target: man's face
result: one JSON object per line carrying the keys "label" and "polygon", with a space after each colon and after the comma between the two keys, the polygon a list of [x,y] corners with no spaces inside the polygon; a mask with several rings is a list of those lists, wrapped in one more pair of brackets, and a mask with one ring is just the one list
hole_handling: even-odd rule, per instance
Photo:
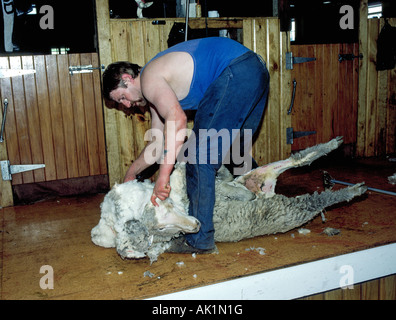
{"label": "man's face", "polygon": [[110,98],[115,101],[122,104],[127,108],[136,107],[143,110],[147,103],[146,99],[144,98],[138,85],[136,79],[132,79],[132,81],[127,79],[124,83],[128,87],[120,87],[110,92]]}

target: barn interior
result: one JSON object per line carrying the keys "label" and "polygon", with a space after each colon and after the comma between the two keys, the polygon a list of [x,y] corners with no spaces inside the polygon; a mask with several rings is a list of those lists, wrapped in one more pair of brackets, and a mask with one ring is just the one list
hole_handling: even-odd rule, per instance
{"label": "barn interior", "polygon": [[[12,48],[5,48],[11,13],[3,13],[4,32],[0,36],[0,77],[1,125],[0,159],[2,166],[0,189],[0,295],[1,300],[162,299],[260,300],[265,299],[352,300],[396,300],[396,185],[388,178],[396,173],[396,89],[395,46],[396,10],[394,1],[343,0],[333,1],[268,0],[242,5],[223,0],[190,1],[191,16],[185,19],[185,1],[159,0],[143,11],[144,18],[137,18],[137,4],[133,1],[110,0],[82,1],[29,0],[15,2],[12,21]],[[271,88],[266,110],[251,153],[260,166],[286,158],[295,152],[342,135],[344,143],[341,147],[307,167],[292,169],[279,176],[276,192],[291,197],[324,190],[324,170],[339,182],[355,183],[362,182],[374,189],[354,200],[327,208],[324,219],[319,215],[299,230],[248,239],[235,243],[218,243],[218,254],[202,255],[164,253],[151,265],[149,259],[121,259],[116,250],[99,247],[92,244],[90,231],[100,220],[100,205],[105,195],[115,183],[121,183],[127,169],[145,146],[144,133],[150,126],[150,114],[126,114],[106,106],[101,93],[101,75],[104,67],[115,61],[126,60],[143,65],[159,52],[168,48],[170,41],[185,41],[187,21],[187,39],[215,36],[230,37],[261,55],[267,64],[271,79]],[[327,235],[324,231],[327,227],[340,230],[336,235]],[[341,183],[335,183],[333,189],[345,188]],[[189,115],[189,126],[193,126],[193,115]],[[196,17],[198,4],[202,15]]]}

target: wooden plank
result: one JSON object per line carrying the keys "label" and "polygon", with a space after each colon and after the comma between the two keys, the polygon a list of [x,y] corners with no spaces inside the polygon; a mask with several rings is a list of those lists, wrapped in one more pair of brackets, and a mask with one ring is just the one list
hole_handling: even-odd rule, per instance
{"label": "wooden plank", "polygon": [[[13,205],[13,201],[12,186],[11,181],[5,181],[2,179],[0,179],[0,207],[7,207]],[[0,112],[0,123],[2,123],[4,113],[3,112],[3,102],[5,98],[12,101],[11,88],[10,78],[4,78],[0,80],[0,99],[1,97],[0,104],[1,105]],[[7,144],[8,140],[7,132],[5,129],[4,136],[4,141],[0,145],[0,160],[8,160]],[[8,57],[0,57],[0,68],[9,68]],[[7,114],[8,117],[8,111]]]}
{"label": "wooden plank", "polygon": [[144,36],[145,34],[144,51],[145,63],[149,62],[153,57],[161,51],[160,38],[160,32],[157,26],[156,25],[152,25],[151,21],[144,21],[143,24]]}
{"label": "wooden plank", "polygon": [[[30,147],[28,139],[28,133],[23,86],[23,81],[22,76],[19,76],[11,78],[11,82],[13,99],[13,103],[8,106],[7,124],[9,144],[8,145],[8,155],[11,164],[24,164],[31,163],[30,151]],[[14,185],[23,183],[24,177],[27,182],[32,182],[33,178],[32,173],[27,173],[13,175],[12,185]],[[21,64],[20,57],[15,56],[9,57],[10,69],[21,69]]]}
{"label": "wooden plank", "polygon": [[[119,144],[119,148],[118,152],[119,158],[117,165],[119,166],[120,177],[118,177],[117,182],[122,182],[125,174],[130,165],[132,160],[136,159],[133,146],[133,130],[132,119],[126,117],[123,113],[118,111],[115,117],[117,128],[116,132],[118,137],[123,137],[123,141]],[[129,33],[130,31],[126,22],[113,21],[111,24],[111,30],[113,50],[113,61],[130,61],[129,50],[130,45],[127,45],[130,41]]]}
{"label": "wooden plank", "polygon": [[[43,153],[42,151],[43,149],[41,133],[39,129],[40,123],[38,108],[36,88],[35,74],[29,74],[23,76],[24,84],[24,89],[26,101],[26,114],[28,123],[29,139],[30,143],[31,155],[32,164],[40,164],[44,163]],[[35,69],[33,58],[32,56],[21,56],[23,69]],[[32,171],[34,182],[44,181],[45,179],[44,169],[39,169]]]}
{"label": "wooden plank", "polygon": [[[354,76],[353,79],[353,93],[352,97],[353,101],[353,110],[352,114],[355,115],[355,120],[353,124],[354,125],[354,129],[352,133],[351,140],[356,145],[358,132],[357,134],[358,111],[359,87],[359,67],[360,59],[354,59],[353,64],[353,72]],[[355,42],[354,47],[354,55],[357,56],[360,54],[359,49],[359,44]]]}
{"label": "wooden plank", "polygon": [[[4,138],[8,141],[6,153],[8,160],[12,161],[17,164],[20,164],[20,159],[18,147],[18,142],[15,116],[14,107],[14,101],[12,83],[11,78],[2,78],[1,81],[1,94],[2,96],[1,107],[3,111],[4,99],[8,98],[8,106],[5,126],[4,133]],[[2,68],[10,68],[9,58],[5,57],[0,60],[1,65],[0,66]],[[18,184],[22,182],[22,176],[20,175],[16,177],[14,183]]]}
{"label": "wooden plank", "polygon": [[[317,89],[316,77],[309,76],[316,74],[316,61],[306,63],[307,72],[306,79],[305,84],[306,82],[306,94],[305,105],[304,105],[307,117],[306,118],[306,131],[315,131],[316,125],[316,114],[318,114],[317,109],[322,107],[315,105],[315,97]],[[317,142],[317,135],[310,135],[302,138],[298,141],[304,142],[304,138],[308,146],[314,146]],[[307,47],[306,55],[302,55],[305,57],[316,57],[316,45],[311,45]]]}
{"label": "wooden plank", "polygon": [[352,289],[347,288],[342,290],[342,300],[360,300],[361,298],[361,284],[354,284]]}
{"label": "wooden plank", "polygon": [[[207,18],[209,19],[201,18],[193,18],[189,19],[189,27],[193,29],[205,29],[206,27],[211,28],[220,29],[237,28],[241,28],[243,27],[244,19],[240,18]],[[181,19],[182,23],[184,19]]]}
{"label": "wooden plank", "polygon": [[[114,109],[104,108],[104,117],[106,140],[106,149],[108,168],[109,182],[110,186],[113,186],[115,182],[119,179],[121,175],[119,163],[120,161],[119,155],[120,141],[118,140],[117,129],[117,115],[118,111]],[[109,4],[109,0],[95,0],[96,8],[98,41],[99,49],[100,62],[106,66],[112,62],[112,48],[110,24]]]}
{"label": "wooden plank", "polygon": [[267,62],[269,66],[271,81],[270,85],[272,94],[270,92],[271,98],[269,102],[271,107],[269,115],[269,131],[270,153],[267,162],[272,162],[281,159],[280,149],[281,145],[281,134],[279,125],[281,121],[281,100],[280,96],[281,92],[281,88],[280,60],[280,29],[279,20],[275,19],[266,19],[268,36],[268,43],[267,50],[269,58]]}
{"label": "wooden plank", "polygon": [[[259,165],[265,164],[270,156],[270,127],[269,125],[272,108],[271,100],[274,93],[270,90],[268,97],[267,107],[264,113],[264,117],[258,129],[256,134],[257,138],[253,145],[252,151],[254,158]],[[268,45],[268,30],[265,19],[255,19],[254,24],[253,22],[252,27],[254,26],[252,38],[253,42],[252,44],[254,51],[262,57],[266,62],[268,70],[271,78],[271,69]]]}
{"label": "wooden plank", "polygon": [[378,33],[379,28],[377,19],[370,19],[368,23],[368,53],[367,58],[369,62],[367,66],[367,94],[366,117],[366,130],[365,153],[366,156],[371,156],[375,155],[375,142],[377,122],[377,101],[378,89],[377,80],[378,82],[376,67],[374,63],[371,63],[371,61],[376,61],[376,40]]}
{"label": "wooden plank", "polygon": [[[90,170],[88,160],[87,162],[88,156],[87,137],[85,119],[83,88],[81,74],[73,74],[70,78],[72,96],[73,114],[77,115],[74,119],[74,124],[76,141],[76,145],[78,164],[78,174],[80,177],[89,176],[90,174]],[[80,58],[80,54],[70,54],[69,57],[69,65],[81,65]]]}
{"label": "wooden plank", "polygon": [[128,53],[130,45],[128,42],[128,38],[127,25],[125,22],[117,22],[115,21],[111,23],[111,27],[112,47],[113,48],[112,55],[112,61],[128,61]]}
{"label": "wooden plank", "polygon": [[[93,74],[93,84],[95,107],[97,132],[98,146],[98,152],[100,172],[99,174],[107,174],[106,148],[105,137],[104,123],[103,112],[103,107],[101,89],[101,72],[98,70],[94,70],[92,76]],[[92,66],[99,66],[99,58],[97,53],[92,53]]]}
{"label": "wooden plank", "polygon": [[358,112],[357,137],[357,145],[356,150],[357,156],[364,156],[366,152],[365,153],[366,139],[366,121],[367,113],[366,109],[367,101],[367,70],[368,60],[368,48],[367,27],[368,19],[367,21],[368,11],[368,0],[360,0],[359,27],[359,51],[363,54],[363,58],[359,62],[359,85]]}
{"label": "wooden plank", "polygon": [[78,168],[78,162],[76,144],[75,129],[74,124],[75,118],[80,117],[80,115],[74,114],[73,110],[71,86],[69,73],[68,69],[69,65],[69,60],[67,55],[59,55],[57,61],[57,66],[59,77],[60,100],[64,131],[65,139],[65,159],[67,167],[67,178],[79,177]]}
{"label": "wooden plank", "polygon": [[[100,174],[98,154],[99,154],[97,125],[94,94],[93,85],[93,80],[92,73],[83,73],[81,76],[82,84],[83,102],[83,106],[84,114],[82,115],[85,119],[86,138],[85,142],[87,146],[87,157],[86,161],[89,163],[90,175],[96,175]],[[81,54],[80,59],[81,65],[92,65],[91,54]]]}
{"label": "wooden plank", "polygon": [[254,39],[255,35],[255,31],[254,33],[255,27],[255,19],[244,19],[243,22],[243,45],[253,51],[256,51],[255,46],[254,48],[255,43]]}
{"label": "wooden plank", "polygon": [[[393,113],[392,108],[389,108],[389,101],[391,101],[395,91],[395,86],[391,76],[393,71],[389,70],[381,71],[376,71],[377,39],[382,26],[384,23],[384,19],[363,19],[361,22],[361,31],[359,37],[360,51],[365,58],[362,59],[359,66],[359,91],[358,114],[358,128],[357,143],[358,155],[367,156],[381,155],[394,152],[395,148],[394,138],[395,126],[389,112]],[[364,1],[361,7],[365,16],[364,10],[368,1]],[[395,19],[389,19],[390,23],[396,25]]]}
{"label": "wooden plank", "polygon": [[279,139],[281,153],[280,154],[280,159],[285,159],[290,156],[291,152],[291,145],[286,143],[286,129],[291,126],[291,116],[287,115],[287,111],[290,105],[292,94],[291,71],[286,69],[286,52],[290,52],[290,36],[289,32],[281,32],[280,51],[280,93],[279,91],[280,99],[280,140]]}
{"label": "wooden plank", "polygon": [[39,116],[40,128],[43,150],[43,155],[45,166],[45,175],[46,181],[56,180],[56,175],[55,158],[52,135],[52,128],[50,115],[50,111],[49,96],[47,84],[47,77],[45,60],[45,56],[40,55],[38,56],[34,56],[34,62],[36,73],[36,80],[37,100]]}
{"label": "wooden plank", "polygon": [[378,280],[373,280],[362,284],[362,300],[378,300],[379,298],[379,280],[377,279]]}
{"label": "wooden plank", "polygon": [[50,120],[53,128],[52,133],[54,151],[56,168],[56,179],[65,179],[68,177],[67,172],[67,168],[65,144],[66,142],[64,132],[62,113],[62,108],[59,89],[59,80],[57,64],[57,55],[48,55],[45,57],[47,70],[49,98],[50,108]]}
{"label": "wooden plank", "polygon": [[396,68],[389,71],[389,80],[388,87],[389,89],[387,94],[388,98],[387,111],[387,139],[386,154],[396,153],[396,88]]}
{"label": "wooden plank", "polygon": [[379,279],[379,287],[380,285],[379,292],[379,299],[382,300],[396,300],[396,275],[393,275]]}
{"label": "wooden plank", "polygon": [[144,51],[144,41],[143,24],[138,21],[134,21],[129,23],[129,27],[128,28],[129,32],[130,42],[134,49],[129,54],[130,61],[139,65],[142,66],[147,62],[145,59],[144,54],[142,54]]}

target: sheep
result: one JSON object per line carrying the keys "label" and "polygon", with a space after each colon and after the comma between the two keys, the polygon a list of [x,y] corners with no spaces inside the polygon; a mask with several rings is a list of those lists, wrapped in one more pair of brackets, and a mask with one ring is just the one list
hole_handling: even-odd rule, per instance
{"label": "sheep", "polygon": [[[342,143],[342,139],[338,137],[327,143],[317,145],[294,154],[290,158],[257,168],[235,179],[231,173],[223,166],[218,170],[215,187],[216,198],[213,218],[216,242],[234,242],[253,237],[278,233],[283,233],[307,223],[326,208],[334,204],[350,200],[365,193],[368,188],[361,183],[336,191],[327,190],[321,193],[307,194],[291,198],[275,193],[276,177],[289,168],[306,165],[335,149]],[[198,232],[200,224],[197,219],[188,215],[188,207],[189,203],[186,191],[185,163],[177,163],[170,179],[171,191],[169,198],[163,201],[158,200],[159,206],[154,208],[150,200],[154,184],[147,180],[143,182],[131,181],[114,186],[105,197],[101,205],[101,217],[99,223],[91,230],[91,239],[96,245],[104,247],[115,247],[121,258],[142,258],[147,256],[153,264],[163,252],[171,252],[171,244],[183,234]]]}
{"label": "sheep", "polygon": [[395,185],[396,183],[396,173],[394,173],[394,174],[388,177],[388,182],[391,184]]}

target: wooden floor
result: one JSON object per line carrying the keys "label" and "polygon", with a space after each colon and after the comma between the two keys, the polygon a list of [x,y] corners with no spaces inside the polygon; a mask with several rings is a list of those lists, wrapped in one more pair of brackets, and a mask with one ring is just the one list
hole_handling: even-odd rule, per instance
{"label": "wooden floor", "polygon": [[[106,249],[96,246],[91,242],[90,231],[98,223],[100,215],[99,206],[105,194],[43,201],[32,205],[11,207],[0,209],[0,285],[1,299],[141,299],[275,269],[382,245],[396,242],[396,197],[369,192],[364,196],[347,204],[331,207],[326,213],[327,222],[323,224],[320,215],[303,227],[311,230],[310,234],[302,235],[295,230],[282,234],[259,237],[235,243],[218,243],[219,254],[203,255],[164,254],[151,266],[148,259],[134,260],[122,260],[113,249]],[[352,182],[365,181],[368,186],[396,192],[396,187],[387,182],[387,177],[396,172],[396,163],[383,159],[367,159],[345,164],[334,161],[319,161],[307,168],[295,169],[285,173],[278,180],[277,192],[290,196],[322,190],[322,169],[326,169],[337,180]],[[54,274],[54,289],[44,289],[40,288],[40,280],[47,273],[40,273],[40,268],[45,265],[51,266]],[[325,226],[341,229],[341,235],[330,237],[322,233]],[[265,249],[265,256],[254,250],[246,250],[252,247]],[[152,277],[144,276],[145,271],[153,273]]]}

